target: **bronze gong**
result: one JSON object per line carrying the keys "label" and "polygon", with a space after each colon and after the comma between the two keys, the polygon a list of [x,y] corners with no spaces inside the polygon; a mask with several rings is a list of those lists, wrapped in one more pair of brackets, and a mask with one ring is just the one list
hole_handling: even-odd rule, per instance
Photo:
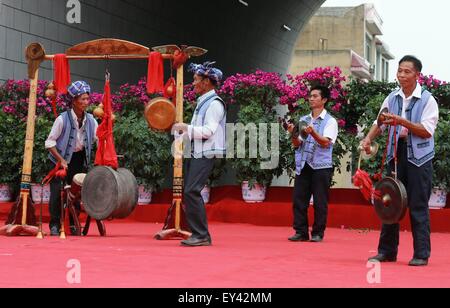
{"label": "bronze gong", "polygon": [[148,123],[149,127],[155,130],[162,131],[169,131],[172,127],[175,122],[176,118],[176,109],[174,105],[170,100],[163,97],[159,97],[150,101],[147,105],[145,109],[145,117]]}
{"label": "bronze gong", "polygon": [[404,217],[406,213],[408,201],[407,192],[402,182],[391,177],[387,177],[376,184],[375,191],[376,192],[373,197],[373,203],[376,213],[384,224],[395,224],[400,222]]}

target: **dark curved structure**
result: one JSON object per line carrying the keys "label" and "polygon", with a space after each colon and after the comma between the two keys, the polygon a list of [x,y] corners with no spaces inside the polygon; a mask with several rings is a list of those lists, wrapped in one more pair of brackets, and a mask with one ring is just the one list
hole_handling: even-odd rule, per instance
{"label": "dark curved structure", "polygon": [[[30,42],[39,42],[43,44],[48,54],[63,52],[69,47],[82,42],[104,37],[112,37],[136,42],[149,47],[171,43],[195,45],[208,49],[209,53],[198,61],[214,59],[227,75],[253,70],[257,68],[284,73],[289,66],[293,50],[300,31],[317,9],[323,4],[324,0],[179,0],[115,0],[101,1],[81,0],[81,24],[69,24],[66,18],[68,10],[66,0],[0,0],[0,81],[10,78],[19,79],[27,78],[23,50]],[[105,68],[108,67],[116,84],[135,81],[146,74],[146,62],[96,62],[80,61],[71,65],[73,78],[82,78],[92,80],[95,90],[102,90]],[[43,63],[42,79],[51,79],[51,62]]]}

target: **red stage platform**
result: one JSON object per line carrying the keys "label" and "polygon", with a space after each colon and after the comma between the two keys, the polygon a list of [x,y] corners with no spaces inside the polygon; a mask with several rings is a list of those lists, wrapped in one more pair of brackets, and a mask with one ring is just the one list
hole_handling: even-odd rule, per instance
{"label": "red stage platform", "polygon": [[[234,186],[229,186],[218,188],[212,188],[211,204],[206,207],[210,222],[238,223],[251,224],[259,226],[279,226],[290,227],[292,223],[292,188],[280,188],[274,187],[269,189],[266,202],[258,204],[248,204],[242,201],[241,188]],[[337,189],[331,191],[328,227],[335,228],[380,230],[380,223],[371,205],[366,202],[358,190],[348,189]],[[161,193],[154,195],[152,204],[145,206],[138,206],[129,219],[138,222],[163,223],[165,219],[171,199],[171,190],[166,190]],[[432,232],[450,232],[450,209],[430,210]],[[11,204],[0,204],[0,220],[6,220]],[[402,221],[402,230],[411,230],[408,216]],[[48,207],[44,206],[45,212],[44,221],[48,221]],[[314,211],[310,210],[310,216],[312,221]],[[40,207],[36,207],[37,214]]]}

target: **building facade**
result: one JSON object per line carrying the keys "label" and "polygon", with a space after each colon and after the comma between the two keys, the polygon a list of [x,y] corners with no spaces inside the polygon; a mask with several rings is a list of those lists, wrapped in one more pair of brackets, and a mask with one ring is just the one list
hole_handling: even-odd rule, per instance
{"label": "building facade", "polygon": [[382,28],[383,22],[373,4],[365,4],[355,7],[321,7],[300,34],[296,46],[290,69],[291,74],[299,74],[317,67],[339,66],[345,75],[360,79],[371,80],[389,80],[389,61],[394,59],[387,44],[383,42],[381,38],[383,34]]}

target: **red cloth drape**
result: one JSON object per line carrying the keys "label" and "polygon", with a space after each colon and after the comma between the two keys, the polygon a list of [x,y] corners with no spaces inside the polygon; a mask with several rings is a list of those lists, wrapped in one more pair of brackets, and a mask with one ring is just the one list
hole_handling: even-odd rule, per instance
{"label": "red cloth drape", "polygon": [[112,113],[112,106],[110,90],[110,83],[107,79],[105,86],[103,99],[104,111],[104,117],[101,124],[99,126],[97,132],[97,136],[99,140],[98,145],[98,149],[96,154],[95,165],[98,166],[108,166],[117,170],[118,166],[118,160],[114,144],[113,132]]}
{"label": "red cloth drape", "polygon": [[148,94],[162,93],[164,89],[164,74],[163,59],[161,53],[157,52],[152,52],[149,56],[147,86],[147,90]]}
{"label": "red cloth drape", "polygon": [[[54,67],[54,81],[53,81],[57,95],[60,94],[67,94],[67,88],[71,81],[70,74],[70,69],[69,62],[65,54],[56,54],[53,59]],[[59,116],[58,115],[56,109],[56,96],[52,100],[52,106],[55,117]]]}

